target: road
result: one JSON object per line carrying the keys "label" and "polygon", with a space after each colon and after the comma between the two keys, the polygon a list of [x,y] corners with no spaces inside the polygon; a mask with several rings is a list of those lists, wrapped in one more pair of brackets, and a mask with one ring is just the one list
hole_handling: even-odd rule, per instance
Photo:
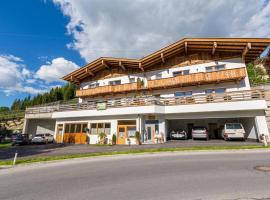
{"label": "road", "polygon": [[122,200],[167,199],[171,200],[188,199],[226,200],[231,199],[270,199],[270,172],[266,172],[255,170],[254,167],[259,166],[270,166],[270,150],[244,150],[242,151],[202,152],[182,152],[136,155],[125,155],[69,160],[50,163],[36,164],[25,166],[20,166],[10,169],[4,169],[0,170],[0,200],[12,199],[27,200],[59,199],[70,200],[93,199],[104,200],[113,199]]}

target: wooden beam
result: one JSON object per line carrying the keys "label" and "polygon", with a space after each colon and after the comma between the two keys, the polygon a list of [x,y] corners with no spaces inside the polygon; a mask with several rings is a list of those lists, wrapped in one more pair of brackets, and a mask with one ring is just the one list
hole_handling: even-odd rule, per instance
{"label": "wooden beam", "polygon": [[187,42],[183,43],[185,44],[185,52],[186,56],[187,54],[188,48],[187,50],[188,46]]}
{"label": "wooden beam", "polygon": [[144,71],[144,67],[143,69],[142,64],[140,61],[139,66],[139,68],[143,71]]}
{"label": "wooden beam", "polygon": [[87,67],[86,70],[85,70],[87,74],[91,74],[89,75],[94,76],[94,74],[91,70],[90,71]]}
{"label": "wooden beam", "polygon": [[119,66],[125,71],[126,71],[126,69],[122,62],[120,60],[119,62]]}
{"label": "wooden beam", "polygon": [[247,43],[247,44],[243,51],[242,56],[244,57],[251,48],[251,43]]}
{"label": "wooden beam", "polygon": [[165,60],[163,52],[161,54],[161,59],[164,64],[165,62]]}
{"label": "wooden beam", "polygon": [[101,62],[101,65],[107,67],[105,68],[110,69],[110,67],[103,59]]}
{"label": "wooden beam", "polygon": [[242,60],[245,61],[245,57],[247,53],[251,48],[251,43],[250,42],[248,43],[247,44],[242,53]]}
{"label": "wooden beam", "polygon": [[77,83],[80,84],[80,82],[76,77],[72,76],[70,78],[71,82]]}
{"label": "wooden beam", "polygon": [[216,54],[215,53],[215,51],[217,47],[217,42],[214,42],[213,45],[212,51],[212,55]]}

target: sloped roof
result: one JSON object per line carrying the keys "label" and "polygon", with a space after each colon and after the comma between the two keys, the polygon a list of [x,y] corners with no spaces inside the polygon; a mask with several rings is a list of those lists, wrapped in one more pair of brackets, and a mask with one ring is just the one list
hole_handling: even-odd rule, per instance
{"label": "sloped roof", "polygon": [[244,59],[246,63],[254,61],[267,47],[270,43],[270,38],[184,38],[163,48],[140,59],[119,58],[111,57],[101,57],[89,63],[83,67],[78,69],[63,77],[62,79],[73,83],[78,84],[81,80],[90,75],[94,76],[94,74],[103,69],[108,68],[112,66],[116,66],[120,67],[124,69],[129,68],[135,68],[140,69],[143,71],[158,62],[164,61],[169,57],[177,53],[183,52],[187,54],[190,50],[203,51],[207,51],[212,52],[213,55],[216,52],[230,52],[239,53]]}

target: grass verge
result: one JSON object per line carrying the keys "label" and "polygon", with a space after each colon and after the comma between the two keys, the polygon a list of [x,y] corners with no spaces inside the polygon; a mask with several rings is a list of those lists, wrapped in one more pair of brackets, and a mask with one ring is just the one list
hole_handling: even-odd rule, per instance
{"label": "grass verge", "polygon": [[11,143],[0,143],[0,149],[8,148],[11,147]]}
{"label": "grass verge", "polygon": [[[191,151],[206,151],[229,150],[260,149],[270,149],[270,147],[266,147],[254,145],[248,145],[244,146],[199,146],[183,148],[164,148],[142,149],[133,149],[126,151],[101,152],[95,153],[74,154],[74,155],[53,156],[49,156],[30,158],[26,158],[18,159],[16,163],[17,164],[23,164],[41,162],[60,160],[89,157],[106,156],[118,155],[129,154],[137,154],[148,153],[169,152]],[[12,165],[13,160],[9,160],[5,161],[0,161],[0,166],[7,165]]]}

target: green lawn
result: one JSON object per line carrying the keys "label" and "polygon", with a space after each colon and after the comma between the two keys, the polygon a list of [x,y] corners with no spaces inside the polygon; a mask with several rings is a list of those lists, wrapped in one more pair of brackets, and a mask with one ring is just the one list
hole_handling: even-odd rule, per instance
{"label": "green lawn", "polygon": [[[130,154],[154,153],[163,152],[170,152],[191,151],[207,151],[211,150],[215,151],[220,150],[230,150],[251,149],[270,149],[270,147],[266,147],[254,145],[248,145],[246,146],[201,146],[185,148],[166,148],[146,149],[134,149],[127,151],[104,152],[96,153],[91,153],[79,154],[60,156],[50,156],[44,157],[26,158],[18,159],[16,164],[22,164],[40,162],[59,160],[78,158],[88,157],[107,156],[117,155]],[[7,160],[9,161],[0,161],[0,166],[3,165],[12,165],[12,160]]]}
{"label": "green lawn", "polygon": [[7,148],[11,147],[11,143],[0,143],[0,149]]}

